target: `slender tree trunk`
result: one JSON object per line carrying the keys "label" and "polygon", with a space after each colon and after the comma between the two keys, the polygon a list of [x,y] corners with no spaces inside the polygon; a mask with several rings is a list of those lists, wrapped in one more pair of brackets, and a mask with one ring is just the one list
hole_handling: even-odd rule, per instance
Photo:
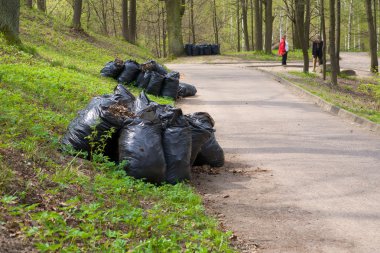
{"label": "slender tree trunk", "polygon": [[129,34],[128,39],[129,37],[129,42],[133,44],[136,44],[137,28],[137,9],[136,0],[129,0],[129,5],[130,3],[129,10]]}
{"label": "slender tree trunk", "polygon": [[253,51],[255,50],[254,41],[254,7],[253,0],[250,0],[250,8],[251,10],[250,15],[251,13],[250,17],[251,19],[250,18],[251,34],[251,50]]}
{"label": "slender tree trunk", "polygon": [[215,44],[219,44],[219,31],[217,19],[217,15],[216,0],[213,0],[213,26],[214,30]]}
{"label": "slender tree trunk", "polygon": [[182,15],[181,15],[183,8],[181,0],[165,0],[166,5],[167,23],[168,39],[168,43],[169,55],[175,56],[179,56],[183,54],[184,50],[183,46],[182,29]]}
{"label": "slender tree trunk", "polygon": [[305,30],[304,36],[306,37],[304,39],[306,43],[309,43],[310,29],[311,19],[310,0],[305,0],[305,20],[304,24]]}
{"label": "slender tree trunk", "polygon": [[86,27],[88,31],[90,28],[91,12],[91,8],[90,3],[89,1],[85,1],[87,2],[87,18],[86,22],[87,20]]}
{"label": "slender tree trunk", "polygon": [[73,18],[72,25],[74,29],[79,30],[81,29],[81,24],[82,6],[82,0],[74,0],[73,11]]}
{"label": "slender tree trunk", "polygon": [[164,7],[162,7],[162,35],[163,51],[163,55],[166,59],[167,55],[167,31],[166,22],[167,24],[166,17],[166,11]]}
{"label": "slender tree trunk", "polygon": [[341,0],[336,0],[336,35],[335,39],[336,39],[335,45],[336,45],[335,51],[337,68],[338,74],[340,73],[340,46],[341,38],[340,40],[341,32]]}
{"label": "slender tree trunk", "polygon": [[32,8],[33,6],[33,0],[25,0],[25,4],[28,8]]}
{"label": "slender tree trunk", "polygon": [[237,30],[237,51],[240,52],[241,50],[241,41],[240,32],[241,28],[240,27],[241,23],[240,10],[240,0],[236,0],[236,14]]}
{"label": "slender tree trunk", "polygon": [[272,50],[271,51],[272,43],[272,30],[273,22],[274,18],[272,14],[272,0],[266,0],[265,9],[265,51],[267,54],[271,54]]}
{"label": "slender tree trunk", "polygon": [[376,51],[378,51],[378,43],[377,28],[377,15],[376,0],[374,0],[373,3],[373,12],[374,28],[376,35]]}
{"label": "slender tree trunk", "polygon": [[303,54],[304,64],[303,68],[303,72],[306,73],[309,71],[309,65],[308,44],[308,38],[306,41],[305,28],[304,30],[305,24],[305,19],[304,21],[305,13],[305,9],[307,2],[304,0],[296,0],[295,3],[295,18],[297,27],[299,27],[302,29],[298,29],[297,34],[298,40],[300,41]]}
{"label": "slender tree trunk", "polygon": [[128,34],[129,36],[128,29],[128,10],[128,0],[122,0],[122,35],[123,37],[126,41],[130,41],[129,40]]}
{"label": "slender tree trunk", "polygon": [[196,42],[195,28],[194,19],[194,3],[193,1],[195,0],[190,0],[190,16],[191,26],[192,42],[194,45]]}
{"label": "slender tree trunk", "polygon": [[18,43],[19,41],[19,26],[20,4],[20,0],[11,0],[13,1],[5,0],[0,0],[0,33],[3,33],[8,42],[14,43]]}
{"label": "slender tree trunk", "polygon": [[37,0],[37,6],[40,11],[46,12],[46,0]]}
{"label": "slender tree trunk", "polygon": [[327,45],[326,34],[325,17],[325,13],[324,0],[321,0],[321,24],[323,43],[322,53],[323,65],[323,80],[326,80],[326,64],[327,66],[326,59],[326,47],[327,49],[326,43]]}
{"label": "slender tree trunk", "polygon": [[243,34],[244,38],[245,50],[248,51],[250,50],[249,40],[248,25],[248,5],[247,0],[241,0],[242,12]]}
{"label": "slender tree trunk", "polygon": [[337,85],[337,77],[338,73],[337,64],[337,59],[335,53],[336,53],[335,44],[336,41],[335,36],[335,31],[336,27],[335,20],[336,22],[335,11],[335,0],[329,0],[330,12],[330,26],[329,30],[330,40],[330,44],[329,42],[330,47],[329,51],[330,51],[331,71],[331,84],[333,85]]}
{"label": "slender tree trunk", "polygon": [[376,34],[373,17],[371,4],[371,0],[365,0],[366,8],[366,12],[368,25],[369,35],[370,45],[371,63],[371,67],[370,71],[374,73],[378,73],[378,62],[376,46]]}
{"label": "slender tree trunk", "polygon": [[258,51],[262,51],[263,49],[263,45],[262,26],[262,0],[255,0],[255,40],[256,50]]}
{"label": "slender tree trunk", "polygon": [[351,50],[352,31],[352,27],[353,13],[353,0],[350,0],[349,10],[348,23],[348,35],[347,44],[348,46],[347,45],[348,50]]}

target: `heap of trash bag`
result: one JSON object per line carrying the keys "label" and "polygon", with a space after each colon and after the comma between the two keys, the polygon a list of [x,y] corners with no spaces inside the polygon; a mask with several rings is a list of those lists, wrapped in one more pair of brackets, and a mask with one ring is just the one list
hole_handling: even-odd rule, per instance
{"label": "heap of trash bag", "polygon": [[144,63],[140,64],[132,60],[126,60],[124,63],[121,59],[116,59],[107,63],[100,73],[105,77],[111,77],[117,80],[119,84],[133,85],[146,91],[146,93],[158,96],[171,97],[169,98],[176,99],[182,97],[194,96],[198,90],[193,85],[180,82],[180,73],[175,71],[168,73],[163,66],[152,60]]}
{"label": "heap of trash bag", "polygon": [[208,55],[219,55],[220,53],[220,46],[216,44],[186,44],[185,47],[185,52],[187,56],[191,56]]}
{"label": "heap of trash bag", "polygon": [[69,124],[68,129],[61,142],[64,146],[68,145],[78,151],[83,151],[90,155],[94,143],[101,140],[106,134],[113,133],[107,140],[103,152],[111,160],[121,164],[125,164],[124,169],[128,175],[138,179],[143,179],[149,182],[159,184],[165,182],[173,184],[191,179],[191,165],[209,165],[213,167],[221,167],[224,163],[224,153],[215,137],[214,121],[208,113],[200,112],[184,115],[181,109],[168,105],[162,105],[149,100],[144,91],[137,98],[119,83],[115,88],[113,94],[94,97],[84,110],[79,111],[77,117]]}

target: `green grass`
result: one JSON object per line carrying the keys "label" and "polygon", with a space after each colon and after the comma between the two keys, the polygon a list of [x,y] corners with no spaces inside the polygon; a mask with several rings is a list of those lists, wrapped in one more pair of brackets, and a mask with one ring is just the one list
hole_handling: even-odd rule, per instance
{"label": "green grass", "polygon": [[[335,88],[330,86],[321,84],[322,81],[320,77],[314,73],[306,73],[295,71],[288,72],[294,77],[287,75],[281,75],[286,79],[312,93],[313,94],[322,98],[328,102],[340,107],[346,110],[356,114],[376,123],[380,124],[380,84],[372,84],[362,83],[357,87],[345,84],[340,84],[340,86]],[[347,78],[352,80],[352,77]]]}
{"label": "green grass", "polygon": [[[116,57],[124,59],[131,58],[141,61],[151,59],[151,55],[145,50],[118,40],[95,35],[73,34],[71,30],[62,24],[35,11],[27,12],[23,8],[21,22],[21,37],[23,45],[16,46],[8,45],[0,35],[0,99],[2,103],[0,117],[0,225],[16,224],[21,233],[20,237],[31,242],[38,251],[45,252],[233,252],[229,245],[228,238],[231,234],[220,231],[216,220],[206,215],[202,200],[192,187],[186,184],[156,186],[128,177],[120,167],[103,157],[95,155],[96,159],[91,162],[59,152],[59,140],[78,110],[83,109],[93,96],[111,93],[116,83],[113,79],[99,77],[99,71],[106,62]],[[150,96],[156,103],[173,104],[173,100]],[[141,91],[136,88],[130,90],[136,95]]]}

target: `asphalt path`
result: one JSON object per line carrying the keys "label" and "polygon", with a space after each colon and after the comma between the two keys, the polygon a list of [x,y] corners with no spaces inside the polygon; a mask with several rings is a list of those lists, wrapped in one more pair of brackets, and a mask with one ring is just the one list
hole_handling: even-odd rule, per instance
{"label": "asphalt path", "polygon": [[216,137],[226,153],[226,166],[216,175],[201,174],[194,179],[199,190],[203,195],[205,203],[216,213],[222,224],[236,235],[237,240],[243,244],[240,248],[242,252],[345,252],[379,252],[380,246],[380,135],[361,128],[355,124],[325,112],[306,99],[298,96],[266,74],[252,68],[245,68],[243,64],[213,64],[169,64],[168,67],[181,73],[183,81],[196,85],[198,91],[197,96],[185,99],[178,104],[185,113],[200,111],[208,111],[216,121]]}

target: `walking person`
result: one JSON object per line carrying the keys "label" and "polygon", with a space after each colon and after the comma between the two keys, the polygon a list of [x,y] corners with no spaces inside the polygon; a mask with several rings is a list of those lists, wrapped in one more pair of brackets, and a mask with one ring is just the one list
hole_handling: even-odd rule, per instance
{"label": "walking person", "polygon": [[288,42],[286,40],[286,35],[283,35],[282,39],[281,40],[279,45],[279,49],[278,53],[281,57],[282,55],[282,64],[284,67],[287,63],[287,56],[289,49]]}
{"label": "walking person", "polygon": [[316,72],[317,58],[318,60],[318,66],[320,66],[323,62],[322,58],[323,52],[322,53],[323,47],[323,42],[320,37],[321,36],[317,35],[315,40],[313,42],[312,46],[313,64],[313,72]]}

